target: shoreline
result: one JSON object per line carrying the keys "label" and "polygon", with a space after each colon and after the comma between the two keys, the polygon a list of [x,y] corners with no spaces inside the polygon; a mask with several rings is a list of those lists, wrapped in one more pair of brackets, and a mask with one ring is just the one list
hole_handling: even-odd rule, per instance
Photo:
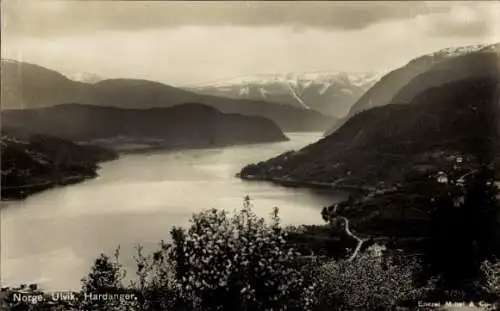
{"label": "shoreline", "polygon": [[[6,187],[3,185],[0,186],[1,193],[0,202],[15,202],[24,200],[30,196],[47,190],[59,187],[67,186],[76,184],[99,177],[99,173],[98,172],[101,168],[99,164],[114,161],[120,159],[120,155],[115,151],[115,156],[107,158],[100,160],[95,163],[96,167],[92,174],[84,174],[72,175],[57,179],[53,180],[47,180],[34,184],[29,184],[18,186],[10,187]],[[4,195],[4,189],[26,189],[24,190],[15,190],[15,194],[9,194]]]}
{"label": "shoreline", "polygon": [[261,181],[269,182],[281,185],[287,187],[300,188],[323,189],[329,190],[327,189],[335,190],[352,192],[357,193],[367,193],[373,190],[367,187],[362,187],[351,185],[339,185],[334,183],[318,182],[307,182],[295,180],[278,178],[265,178],[253,175],[248,175],[244,176],[238,173],[234,176],[243,180],[252,181]]}
{"label": "shoreline", "polygon": [[215,145],[189,146],[172,146],[150,145],[145,145],[144,147],[125,149],[120,149],[113,146],[108,146],[100,145],[113,150],[120,155],[135,154],[146,154],[152,152],[176,151],[203,150],[216,149],[221,148],[234,147],[265,144],[281,143],[286,142],[291,140],[288,136],[284,139],[275,140],[256,142],[248,142],[231,144],[231,143]]}
{"label": "shoreline", "polygon": [[93,175],[74,175],[55,180],[50,180],[36,184],[31,184],[19,186],[11,187],[2,187],[2,192],[6,189],[20,189],[22,190],[17,190],[13,193],[4,196],[3,193],[2,194],[1,202],[14,202],[23,200],[32,195],[43,191],[59,187],[77,184],[87,180],[93,179],[99,176],[97,172]]}

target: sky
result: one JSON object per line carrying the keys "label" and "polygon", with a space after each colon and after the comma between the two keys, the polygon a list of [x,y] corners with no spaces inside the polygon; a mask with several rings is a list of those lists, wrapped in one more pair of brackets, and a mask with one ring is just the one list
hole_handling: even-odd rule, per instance
{"label": "sky", "polygon": [[2,0],[1,5],[2,40],[1,57],[34,63],[69,75],[91,73],[107,78],[134,78],[154,80],[177,86],[188,86],[250,74],[326,71],[364,72],[369,71],[385,72],[403,65],[414,57],[448,47],[485,43],[500,42],[500,1],[474,2],[461,1],[369,2],[347,2],[283,1],[269,2],[247,1],[225,2],[169,1],[64,1],[42,0]]}

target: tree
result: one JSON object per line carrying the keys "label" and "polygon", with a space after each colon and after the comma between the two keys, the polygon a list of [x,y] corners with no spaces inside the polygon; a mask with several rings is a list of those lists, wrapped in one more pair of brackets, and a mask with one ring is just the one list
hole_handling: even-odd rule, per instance
{"label": "tree", "polygon": [[126,274],[118,260],[119,254],[119,247],[115,250],[114,259],[102,254],[95,260],[90,272],[87,277],[82,279],[82,289],[79,297],[81,302],[80,309],[89,311],[96,310],[105,311],[126,310],[130,309],[129,302],[114,298],[106,298],[115,294],[124,294],[127,290],[122,282]]}
{"label": "tree", "polygon": [[144,255],[142,246],[138,246],[136,259],[137,267],[136,276],[137,274],[137,280],[132,281],[131,286],[138,297],[137,310],[145,311],[170,310],[184,310],[182,304],[175,270],[170,259],[174,257],[170,250],[172,245],[161,241],[159,250],[148,256]]}

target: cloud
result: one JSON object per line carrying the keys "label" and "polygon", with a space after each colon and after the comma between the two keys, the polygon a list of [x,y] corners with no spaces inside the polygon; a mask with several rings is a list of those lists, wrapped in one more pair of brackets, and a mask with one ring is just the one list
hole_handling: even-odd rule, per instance
{"label": "cloud", "polygon": [[160,29],[129,32],[112,31],[64,37],[46,38],[21,37],[10,40],[8,45],[2,45],[2,56],[34,63],[69,74],[81,72],[92,72],[108,78],[126,77],[155,80],[175,85],[187,85],[228,78],[244,74],[320,71],[373,71],[393,69],[420,55],[448,47],[489,42],[489,38],[445,37],[429,36],[424,32],[428,29],[418,25],[420,21],[416,19],[409,22],[380,23],[358,31],[331,31],[327,29],[311,28],[298,32],[286,27],[206,27],[194,26],[171,29]]}
{"label": "cloud", "polygon": [[495,37],[500,27],[500,2],[490,2],[486,3],[477,3],[469,6],[463,5],[454,5],[449,12],[445,14],[441,13],[419,17],[421,26],[426,29],[426,34],[439,37],[475,37],[486,36]]}
{"label": "cloud", "polygon": [[[331,2],[321,3],[299,2],[282,7],[280,2],[257,4],[250,2],[227,3],[213,2],[208,6],[200,2],[107,2],[101,1],[31,2],[14,0],[1,3],[12,3],[2,22],[9,31],[2,33],[2,57],[27,61],[66,73],[92,72],[108,78],[126,77],[156,80],[175,85],[188,85],[240,75],[258,73],[314,71],[373,71],[393,69],[420,55],[448,47],[500,41],[500,29],[494,25],[500,18],[497,3],[457,3],[393,2],[372,4]],[[340,10],[333,15],[333,8]]]}
{"label": "cloud", "polygon": [[362,29],[376,23],[393,20],[409,19],[417,16],[440,12],[445,13],[451,9],[449,3],[427,2],[323,2],[310,1],[306,2],[256,2],[250,1],[228,2],[209,2],[187,1],[183,2],[111,1],[29,1],[2,1],[2,16],[4,31],[27,36],[56,36],[104,30],[112,30],[125,31],[146,29],[169,28],[184,26],[248,26],[252,27],[269,26],[292,26],[299,29],[312,27],[345,30]]}

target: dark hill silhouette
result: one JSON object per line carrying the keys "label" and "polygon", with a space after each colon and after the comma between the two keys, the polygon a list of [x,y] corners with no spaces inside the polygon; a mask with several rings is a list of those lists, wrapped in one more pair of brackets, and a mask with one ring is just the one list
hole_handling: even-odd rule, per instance
{"label": "dark hill silhouette", "polygon": [[39,108],[72,102],[92,105],[136,109],[141,109],[169,107],[185,103],[194,102],[205,104],[216,108],[223,112],[250,115],[261,115],[272,120],[285,131],[320,131],[324,130],[337,120],[332,117],[323,115],[317,111],[302,109],[288,105],[249,100],[225,98],[199,94],[152,81],[132,79],[116,79],[104,80],[94,84],[90,84],[72,81],[60,73],[36,65],[14,61],[8,61],[2,60],[1,76],[2,80],[2,109],[22,109]]}
{"label": "dark hill silhouette", "polygon": [[498,136],[500,126],[498,121],[499,101],[499,76],[495,75],[488,78],[474,78],[448,83],[442,86],[429,89],[415,97],[409,104],[393,104],[364,111],[354,116],[338,130],[323,139],[300,150],[283,154],[267,161],[245,167],[240,173],[243,178],[283,181],[293,181],[301,184],[320,183],[337,186],[380,187],[401,182],[413,174],[431,171],[442,164],[446,157],[457,153],[482,157],[481,161],[487,162],[499,157]]}
{"label": "dark hill silhouette", "polygon": [[194,103],[190,103],[166,108],[134,109],[125,109],[77,104],[66,104],[36,109],[12,110],[6,110],[1,113],[4,124],[12,126],[23,126],[31,131],[60,137],[64,139],[75,141],[91,141],[108,146],[117,147],[124,144],[139,144],[157,148],[183,148],[223,146],[227,145],[282,141],[287,139],[276,124],[270,120],[260,116],[247,116],[236,114],[225,114],[210,106]]}
{"label": "dark hill silhouette", "polygon": [[330,134],[339,128],[350,118],[356,114],[371,108],[387,105],[393,103],[408,103],[414,96],[428,88],[442,85],[448,82],[457,81],[463,79],[479,77],[486,77],[494,74],[498,74],[498,63],[500,62],[499,51],[500,44],[485,46],[481,48],[475,48],[467,46],[463,47],[446,49],[414,59],[404,66],[393,71],[384,76],[357,101],[352,107],[347,117],[335,123],[325,134]]}
{"label": "dark hill silhouette", "polygon": [[117,155],[112,151],[95,145],[79,145],[59,138],[27,132],[25,128],[17,127],[10,127],[3,125],[1,140],[1,199],[21,199],[33,193],[55,186],[76,183],[86,179],[96,177],[99,162],[116,159]]}
{"label": "dark hill silhouette", "polygon": [[442,85],[450,82],[457,81],[469,78],[479,78],[500,75],[500,71],[499,67],[500,61],[500,55],[496,53],[475,53],[457,57],[437,64],[427,71],[413,78],[408,84],[403,87],[395,94],[390,103],[396,104],[401,103],[409,103],[417,95],[428,88]]}
{"label": "dark hill silhouette", "polygon": [[85,83],[72,81],[60,73],[37,65],[28,63],[2,60],[1,65],[2,108],[3,109],[24,109],[50,106],[62,103],[71,102],[76,98],[88,101],[91,99],[91,95],[88,91],[91,86]]}

